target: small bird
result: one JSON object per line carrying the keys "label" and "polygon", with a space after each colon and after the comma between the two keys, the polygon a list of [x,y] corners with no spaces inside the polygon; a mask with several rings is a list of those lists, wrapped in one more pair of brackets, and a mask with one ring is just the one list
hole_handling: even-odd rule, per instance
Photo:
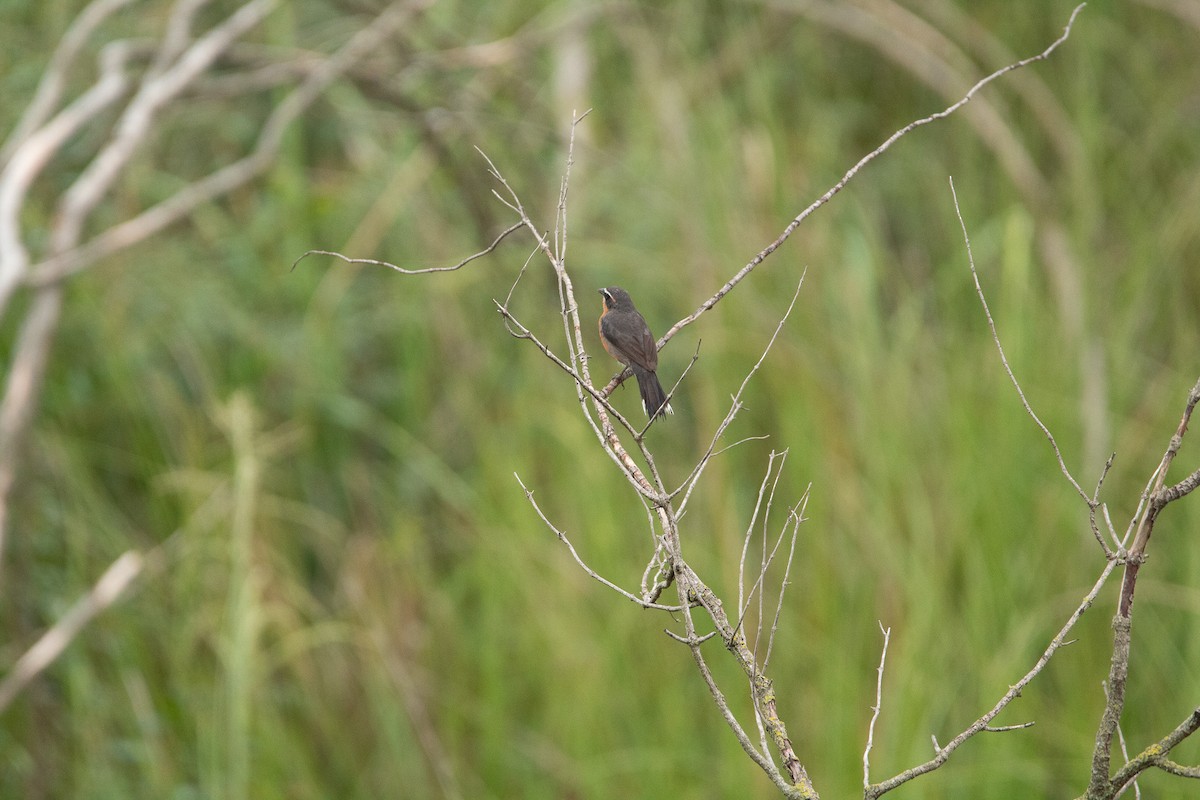
{"label": "small bird", "polygon": [[623,289],[614,286],[598,290],[603,298],[603,309],[599,321],[600,340],[605,350],[619,362],[631,369],[637,380],[645,413],[652,420],[664,413],[673,414],[673,409],[667,401],[667,396],[656,374],[658,355],[655,339],[645,320],[635,307],[629,294]]}

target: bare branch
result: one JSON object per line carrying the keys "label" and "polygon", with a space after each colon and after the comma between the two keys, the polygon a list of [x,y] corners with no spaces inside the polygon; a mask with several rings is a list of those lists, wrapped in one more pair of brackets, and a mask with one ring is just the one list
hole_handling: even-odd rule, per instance
{"label": "bare branch", "polygon": [[891,627],[885,628],[880,620],[879,626],[883,636],[883,642],[877,674],[876,705],[872,708],[873,713],[868,728],[868,736],[863,755],[863,787],[866,792],[870,792],[870,752],[873,746],[873,736],[876,724],[882,705],[882,687],[887,651],[890,640]]}
{"label": "bare branch", "polygon": [[127,90],[128,80],[124,73],[127,50],[123,43],[113,43],[103,49],[100,56],[100,77],[94,85],[42,127],[24,136],[18,143],[0,175],[0,317],[20,282],[26,278],[29,262],[29,256],[21,234],[20,217],[28,190],[35,178],[71,136],[103,110],[116,101]]}
{"label": "bare branch", "polygon": [[555,247],[559,262],[565,262],[567,247],[567,198],[571,168],[574,164],[574,149],[576,133],[578,126],[591,112],[590,108],[581,114],[573,116],[569,134],[566,166],[560,184],[560,193],[557,209],[555,229]]}
{"label": "bare branch", "polygon": [[697,646],[711,639],[718,634],[715,630],[701,636],[690,639],[679,635],[668,629],[664,629],[664,633],[675,640],[686,645],[693,646]]}
{"label": "bare branch", "polygon": [[73,605],[54,626],[44,633],[32,647],[21,656],[0,684],[0,712],[7,708],[27,685],[58,658],[93,618],[117,601],[145,566],[145,559],[137,551],[128,551],[111,564],[88,592]]}
{"label": "bare branch", "polygon": [[[1102,503],[1089,502],[1089,526],[1106,554],[1106,557],[1111,557],[1112,552],[1103,538],[1096,520],[1096,512],[1098,507],[1102,507],[1107,531],[1115,546],[1121,547],[1121,543],[1118,537],[1109,517],[1107,507]],[[1108,458],[1102,470],[1095,489],[1091,497],[1092,501],[1098,501],[1103,483],[1112,467],[1116,455],[1114,451]]]}
{"label": "bare branch", "polygon": [[[1148,747],[1132,759],[1118,771],[1111,781],[1111,786],[1118,791],[1143,771],[1152,766],[1161,766],[1167,755],[1179,744],[1200,728],[1200,707],[1197,707],[1173,730],[1163,738]],[[1200,777],[1200,771],[1181,767],[1174,773],[1186,777]]]}
{"label": "bare branch", "polygon": [[476,150],[488,165],[489,173],[498,181],[508,194],[508,200],[493,189],[493,195],[504,204],[519,215],[522,225],[528,229],[551,264],[558,270],[558,258],[556,253],[552,250],[549,242],[546,238],[533,223],[515,191],[487,154],[477,146]]}
{"label": "bare branch", "polygon": [[[778,770],[767,754],[758,750],[734,715],[723,693],[717,684],[702,654],[698,640],[693,630],[685,641],[689,642],[689,648],[699,671],[718,709],[744,751],[768,776],[788,798],[801,798],[806,796],[797,792],[797,787],[789,786],[784,777]],[[685,619],[690,623],[690,614],[685,613]]]}
{"label": "bare branch", "polygon": [[[734,631],[741,629],[752,604],[752,599],[757,595],[759,599],[757,627],[754,647],[755,663],[757,664],[758,649],[763,621],[763,605],[762,600],[767,571],[784,539],[791,520],[791,515],[782,528],[774,546],[768,555],[767,548],[767,527],[775,491],[782,469],[782,464],[776,472],[767,501],[762,523],[763,530],[762,553],[759,572],[746,600],[741,603],[742,579],[739,573],[739,618]],[[743,557],[750,539],[748,535],[743,547]],[[750,531],[754,530],[752,525]]]}
{"label": "bare branch", "polygon": [[631,601],[644,608],[651,608],[664,611],[675,612],[682,610],[682,606],[676,606],[664,605],[648,601],[624,589],[596,572],[584,562],[564,532],[551,523],[533,497],[533,491],[527,488],[518,474],[514,474],[528,501],[544,524],[565,544],[575,561],[589,576]]}
{"label": "bare branch", "polygon": [[[1122,757],[1127,764],[1130,761],[1127,743],[1120,725],[1118,724],[1116,729],[1116,733]],[[1135,800],[1140,800],[1141,797],[1140,786],[1136,777],[1132,781],[1127,783],[1118,790],[1113,798],[1118,798],[1122,796],[1131,785],[1134,790]],[[1106,703],[1108,700],[1107,684],[1104,688]]]}
{"label": "bare branch", "polygon": [[[235,41],[261,22],[274,7],[278,0],[251,0],[190,46],[169,66],[155,63],[162,70],[150,69],[143,77],[140,88],[122,114],[113,139],[101,150],[67,192],[60,221],[56,226],[54,252],[60,253],[75,245],[87,217],[113,185],[133,155],[152,130],[155,116],[199,76]],[[171,54],[172,36],[167,35],[159,61],[165,61]]]}
{"label": "bare branch", "polygon": [[394,3],[351,37],[343,47],[310,72],[304,82],[283,99],[264,123],[253,151],[241,159],[180,190],[176,194],[122,223],[115,225],[82,245],[63,253],[53,255],[36,266],[27,282],[38,287],[59,281],[87,268],[101,259],[141,241],[185,217],[196,208],[241,186],[258,177],[273,164],[285,131],[330,85],[357,61],[374,50],[406,22],[412,14],[428,6],[431,0],[412,0]]}
{"label": "bare branch", "polygon": [[897,131],[848,170],[836,184],[793,219],[776,239],[768,245],[744,266],[712,296],[706,300],[691,314],[675,323],[659,340],[660,349],[683,328],[692,323],[717,303],[788,239],[803,221],[828,202],[854,178],[861,169],[888,150],[895,142],[915,129],[950,116],[966,104],[987,85],[1006,74],[1047,58],[1069,38],[1074,22],[1085,4],[1081,4],[1074,9],[1062,34],[1040,53],[1013,63],[995,71],[974,84],[962,98],[942,111],[912,122]]}
{"label": "bare branch", "polygon": [[1161,461],[1149,477],[1139,498],[1139,502],[1132,515],[1120,543],[1123,550],[1130,542],[1139,523],[1143,518],[1144,511],[1156,486],[1160,486],[1159,477],[1162,467]]}
{"label": "bare branch", "polygon": [[0,150],[0,163],[7,163],[27,137],[44,124],[58,104],[66,84],[67,74],[79,53],[97,27],[112,14],[129,4],[133,0],[92,0],[80,13],[70,25],[57,46],[44,71],[35,94],[18,123]]}
{"label": "bare branch", "polygon": [[1193,412],[1200,400],[1200,378],[1189,392],[1180,422],[1152,478],[1152,489],[1144,503],[1139,505],[1140,514],[1133,543],[1125,560],[1117,613],[1113,620],[1114,640],[1109,675],[1107,680],[1108,696],[1097,732],[1088,791],[1093,796],[1105,796],[1111,767],[1111,743],[1123,711],[1132,635],[1132,606],[1139,572],[1159,513],[1167,504],[1191,491],[1192,476],[1173,487],[1164,490],[1166,475],[1181,446]]}
{"label": "bare branch", "polygon": [[[746,645],[745,636],[732,625],[716,595],[687,564],[677,559],[674,565],[681,597],[695,597],[706,611],[725,644],[740,668],[750,681],[756,711],[781,757],[790,783],[778,771],[771,760],[757,751],[731,713],[714,683],[698,647],[692,647],[693,656],[723,715],[745,750],[789,798],[814,798],[818,796],[805,768],[795,753],[785,725],[778,713],[777,700],[771,679],[756,668],[753,654]],[[689,608],[684,613],[685,628],[689,636],[695,636],[695,631]],[[676,533],[673,544],[678,545]]]}
{"label": "bare branch", "polygon": [[[536,255],[538,251],[535,247],[523,263],[516,277],[515,277],[503,304],[506,309],[511,304],[512,299],[518,285],[525,274],[530,264]],[[510,334],[513,334],[512,330],[509,330]]]}
{"label": "bare branch", "polygon": [[791,313],[802,289],[807,270],[801,276],[792,299],[757,361],[744,378],[736,393],[732,396],[730,409],[714,433],[704,454],[693,469],[691,473],[677,489],[670,493],[671,499],[686,489],[685,495],[679,506],[681,515],[685,509],[693,487],[695,486],[712,457],[717,442],[731,424],[742,407],[741,398],[750,380],[763,364]]}
{"label": "bare branch", "polygon": [[789,516],[792,527],[792,535],[787,558],[777,600],[777,605],[770,632],[767,651],[761,668],[765,671],[769,665],[782,612],[784,596],[787,588],[790,584],[790,571],[794,561],[795,549],[800,524],[805,520],[804,514],[811,491],[811,482],[806,488],[797,507],[792,509]]}
{"label": "bare branch", "polygon": [[[964,236],[970,269],[975,285],[977,295],[982,305],[994,343],[999,353],[1003,367],[1014,387],[1026,412],[1036,424],[1050,443],[1062,473],[1093,512],[1096,503],[1083,489],[1071,473],[1064,460],[1058,444],[1052,433],[1035,412],[1027,399],[1007,359],[977,273],[966,225],[963,219],[952,177],[950,183],[955,210]],[[1109,551],[1103,540],[1096,537],[1108,555]]]}
{"label": "bare branch", "polygon": [[[781,452],[772,451],[769,455],[768,465],[758,491],[754,508],[747,526],[739,563],[738,598],[739,613],[744,615],[748,603],[744,590],[745,562],[749,546],[766,493],[768,483],[771,483],[771,497],[773,497],[782,468],[782,463],[787,458],[788,449]],[[781,466],[779,470],[775,470],[774,466],[777,458],[781,460]],[[768,500],[766,512],[768,516],[770,501]],[[775,480],[770,481],[774,472]]]}
{"label": "bare branch", "polygon": [[937,746],[935,741],[936,754],[934,758],[878,784],[870,786],[864,794],[865,800],[872,800],[913,779],[936,769],[946,762],[955,750],[970,738],[987,728],[992,720],[1017,697],[1024,689],[1046,666],[1059,648],[1066,643],[1066,637],[1082,616],[1092,605],[1104,585],[1117,565],[1117,561],[1109,561],[1093,586],[1063,626],[1052,640],[1036,663],[1017,683],[1012,686],[990,710],[951,740],[945,747]]}
{"label": "bare branch", "polygon": [[1169,503],[1179,499],[1195,490],[1200,484],[1200,468],[1183,480],[1172,486],[1164,489],[1159,492],[1156,499],[1160,506],[1164,506]]}
{"label": "bare branch", "polygon": [[1196,779],[1200,779],[1200,766],[1187,766],[1179,764],[1165,757],[1161,757],[1155,760],[1154,765],[1166,772],[1181,777]]}
{"label": "bare branch", "polygon": [[[655,549],[643,573],[641,586],[644,598],[655,599],[669,586],[674,576],[664,555],[664,545],[658,537],[654,535]],[[652,572],[654,584],[650,584]],[[650,519],[651,527],[654,519]]]}
{"label": "bare branch", "polygon": [[421,268],[403,268],[389,262],[365,258],[351,258],[337,252],[322,250],[311,250],[307,251],[292,263],[292,271],[304,259],[312,255],[323,255],[337,258],[348,264],[361,264],[387,267],[403,274],[412,275],[455,271],[480,258],[493,252],[504,238],[524,226],[519,222],[510,226],[500,233],[486,249],[467,257],[455,264],[448,266]]}

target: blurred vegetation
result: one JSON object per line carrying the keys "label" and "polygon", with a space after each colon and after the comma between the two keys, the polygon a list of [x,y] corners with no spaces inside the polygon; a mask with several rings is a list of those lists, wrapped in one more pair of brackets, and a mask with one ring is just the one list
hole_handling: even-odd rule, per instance
{"label": "blurred vegetation", "polygon": [[[571,186],[569,261],[582,301],[614,282],[628,288],[657,333],[691,311],[861,157],[905,123],[946,107],[984,73],[1042,49],[1062,31],[1072,3],[858,2],[442,2],[290,131],[283,157],[267,179],[72,281],[3,556],[0,663],[11,664],[122,551],[167,543],[165,561],[87,631],[0,719],[0,796],[34,798],[775,797],[721,721],[685,650],[660,632],[671,620],[635,608],[585,577],[523,499],[515,471],[599,572],[634,587],[651,552],[644,511],[582,423],[569,382],[531,348],[507,336],[494,310],[532,246],[513,236],[490,257],[455,273],[414,277],[312,257],[288,272],[303,251],[317,247],[414,266],[455,263],[509,224],[476,145],[504,171],[539,223],[551,227],[572,111],[595,109],[581,126]],[[985,288],[1012,367],[1086,488],[1116,450],[1103,495],[1122,529],[1197,380],[1200,313],[1200,70],[1196,23],[1158,3],[1092,3],[1067,42],[1050,60],[1000,79],[953,119],[917,130],[872,164],[730,296],[663,350],[661,374],[672,383],[701,339],[700,359],[651,441],[661,469],[684,478],[807,269],[799,304],[726,440],[771,434],[725,453],[710,468],[684,522],[685,550],[719,593],[736,598],[737,552],[770,451],[789,449],[772,521],[813,484],[772,667],[783,720],[824,797],[857,796],[883,623],[893,629],[871,775],[878,780],[928,758],[1024,674],[1104,566],[1085,513],[1003,373],[972,285],[946,176],[953,175]],[[1114,580],[1063,652],[997,724],[1037,721],[1035,728],[974,739],[940,771],[894,793],[907,798],[1076,797],[1084,788],[1107,675]],[[1200,503],[1190,498],[1163,514],[1139,587],[1125,737],[1135,752],[1175,727],[1200,696]],[[200,98],[174,108],[110,205],[119,219],[247,149],[274,95],[244,102]],[[0,123],[11,129],[79,1],[0,3]],[[365,20],[376,0],[309,1],[282,8],[256,36],[279,52],[328,51]],[[553,275],[535,258],[514,304],[525,322],[560,343]],[[96,144],[80,141],[44,176],[26,219],[37,221]],[[159,32],[168,6],[154,1],[116,16],[98,39]],[[1141,787],[1156,798],[1195,796],[1184,780],[1149,773]],[[738,708],[737,671],[714,649],[712,660]],[[1200,444],[1186,442],[1177,470],[1194,469]],[[11,317],[0,332],[4,364],[15,337]],[[1200,762],[1200,743],[1186,742],[1176,760]],[[614,402],[633,415],[637,392],[619,391]]]}

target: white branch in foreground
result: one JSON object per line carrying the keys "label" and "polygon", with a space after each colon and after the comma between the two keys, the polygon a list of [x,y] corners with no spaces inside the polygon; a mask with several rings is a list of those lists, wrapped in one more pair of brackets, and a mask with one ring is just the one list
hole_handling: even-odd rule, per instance
{"label": "white branch in foreground", "polygon": [[145,565],[142,555],[135,551],[128,551],[118,558],[103,574],[89,592],[78,600],[56,624],[42,635],[34,645],[22,655],[0,684],[0,713],[4,710],[34,678],[52,664],[93,618],[117,601],[131,583],[142,571]]}

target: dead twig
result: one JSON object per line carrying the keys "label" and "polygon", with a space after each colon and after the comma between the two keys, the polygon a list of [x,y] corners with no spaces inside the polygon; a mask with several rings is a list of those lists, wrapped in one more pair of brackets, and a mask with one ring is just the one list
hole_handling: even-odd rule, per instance
{"label": "dead twig", "polygon": [[534,498],[533,491],[527,488],[518,474],[513,473],[526,498],[544,524],[566,545],[576,563],[592,578],[634,603],[644,608],[673,612],[677,612],[683,610],[681,606],[664,605],[648,601],[626,590],[598,573],[585,563],[565,533],[552,523],[542,510]]}
{"label": "dead twig", "polygon": [[[1099,502],[1085,492],[1066,465],[1056,438],[1032,408],[1006,357],[997,329],[978,276],[965,222],[963,219],[952,177],[950,183],[955,211],[963,233],[969,264],[977,295],[980,299],[993,341],[997,349],[1004,369],[1014,387],[1027,414],[1042,432],[1050,444],[1061,472],[1093,513]],[[1107,555],[1112,555],[1102,539],[1097,534],[1097,538]]]}
{"label": "dead twig", "polygon": [[1158,767],[1181,777],[1200,778],[1200,767],[1184,767],[1169,761],[1166,757],[1174,748],[1200,728],[1200,707],[1197,707],[1173,730],[1161,739],[1148,747],[1124,765],[1110,781],[1109,786],[1113,792],[1119,791],[1146,769],[1153,766]]}
{"label": "dead twig", "polygon": [[352,258],[335,251],[319,250],[311,250],[307,251],[294,261],[291,267],[291,271],[303,260],[312,255],[321,255],[334,257],[348,264],[382,266],[407,275],[413,275],[455,271],[480,258],[492,253],[505,237],[523,227],[523,223],[514,223],[499,234],[488,247],[481,251],[465,258],[453,265],[423,268],[406,268],[384,261],[366,258]]}
{"label": "dead twig", "polygon": [[882,686],[888,646],[890,642],[891,627],[885,628],[880,620],[878,624],[883,635],[883,641],[877,675],[876,702],[872,709],[872,716],[868,728],[868,736],[863,755],[863,785],[864,791],[870,791],[870,752],[873,746],[873,737],[875,728],[882,706]]}
{"label": "dead twig", "polygon": [[965,105],[985,87],[1005,74],[1046,59],[1068,39],[1075,21],[1085,4],[1080,4],[1073,11],[1061,35],[1041,52],[1033,56],[1017,61],[995,71],[978,81],[957,101],[941,111],[911,122],[895,132],[848,170],[839,181],[793,219],[775,240],[765,247],[691,314],[676,322],[658,341],[660,349],[683,328],[692,323],[714,306],[760,264],[780,247],[805,220],[842,190],[865,166],[885,152],[900,139],[915,129],[949,117]]}
{"label": "dead twig", "polygon": [[718,441],[731,424],[743,406],[741,399],[750,380],[761,367],[793,310],[804,283],[806,270],[801,276],[789,305],[780,320],[758,359],[745,376],[740,386],[732,396],[729,410],[715,431],[706,450],[689,475],[677,489],[670,493],[670,498],[677,496],[680,492],[684,492],[684,496],[679,506],[679,514],[684,513],[692,491],[712,457]]}
{"label": "dead twig", "polygon": [[55,661],[94,618],[117,601],[143,570],[145,563],[144,557],[136,551],[128,551],[111,564],[87,593],[73,604],[57,623],[43,634],[34,645],[19,658],[0,684],[0,712],[4,711],[28,684]]}
{"label": "dead twig", "polygon": [[988,728],[992,720],[1018,696],[1030,682],[1040,674],[1059,648],[1068,643],[1066,637],[1082,616],[1094,603],[1096,598],[1116,566],[1116,561],[1109,561],[1090,590],[1052,640],[1032,668],[1008,690],[990,710],[957,735],[944,747],[935,744],[936,752],[934,758],[884,781],[869,786],[864,793],[865,800],[873,800],[913,779],[936,769],[946,762],[956,749],[972,737]]}
{"label": "dead twig", "polygon": [[1180,422],[1151,479],[1150,488],[1139,507],[1133,543],[1124,561],[1124,570],[1117,611],[1113,621],[1114,639],[1107,686],[1107,700],[1097,732],[1088,791],[1089,798],[1108,798],[1127,781],[1119,783],[1110,778],[1112,738],[1117,730],[1124,705],[1131,645],[1133,603],[1137,580],[1158,515],[1170,503],[1188,494],[1200,485],[1200,468],[1172,487],[1165,487],[1166,475],[1181,446],[1193,412],[1200,399],[1200,380],[1196,381],[1188,395]]}

